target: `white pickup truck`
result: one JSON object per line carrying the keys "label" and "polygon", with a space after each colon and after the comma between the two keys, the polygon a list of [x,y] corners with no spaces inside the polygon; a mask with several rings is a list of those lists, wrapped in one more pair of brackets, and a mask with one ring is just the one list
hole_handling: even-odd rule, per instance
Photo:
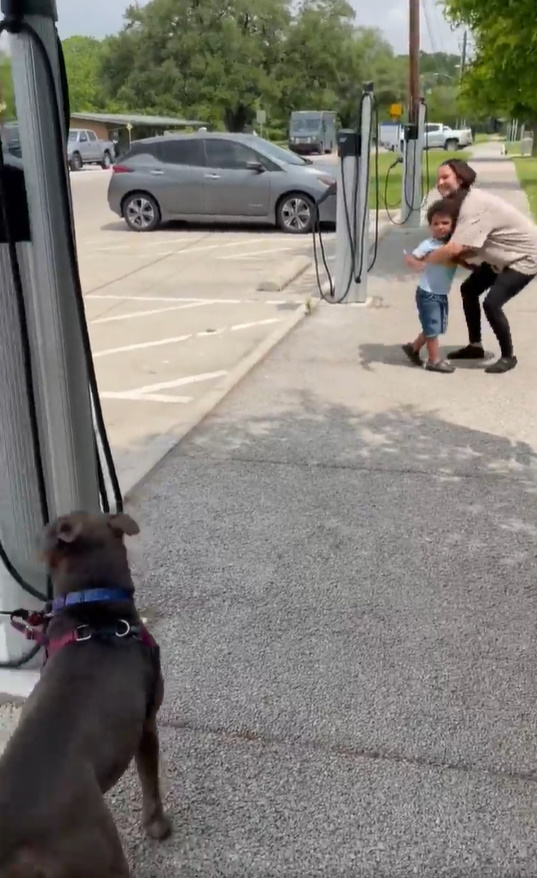
{"label": "white pickup truck", "polygon": [[473,139],[471,129],[453,129],[446,125],[439,123],[426,123],[425,128],[425,145],[427,149],[440,148],[451,151],[468,147],[473,145]]}
{"label": "white pickup truck", "polygon": [[[472,146],[473,140],[471,129],[453,129],[441,123],[431,123],[427,122],[425,126],[425,148],[429,149],[440,148],[451,151]],[[395,151],[399,148],[401,152],[404,140],[403,126],[396,123],[384,123],[380,126],[379,135],[379,141],[381,145],[390,150]]]}
{"label": "white pickup truck", "polygon": [[68,164],[72,171],[79,171],[87,164],[98,164],[104,169],[110,168],[114,160],[114,146],[112,142],[99,140],[94,131],[86,129],[70,129],[68,137],[67,154]]}

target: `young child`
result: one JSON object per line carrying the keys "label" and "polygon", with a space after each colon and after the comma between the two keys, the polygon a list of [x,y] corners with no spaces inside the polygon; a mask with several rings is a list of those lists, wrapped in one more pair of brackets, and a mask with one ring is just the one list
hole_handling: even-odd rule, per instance
{"label": "young child", "polygon": [[453,365],[439,356],[439,336],[446,332],[448,319],[448,296],[457,267],[457,263],[441,264],[427,264],[426,255],[446,243],[451,237],[456,219],[456,208],[448,199],[435,202],[429,209],[427,216],[432,236],[423,241],[411,254],[405,253],[405,259],[408,266],[420,272],[416,297],[416,302],[422,331],[415,340],[402,346],[403,351],[412,363],[421,367],[423,363],[419,353],[425,345],[428,353],[426,370],[442,373],[451,373],[455,371]]}

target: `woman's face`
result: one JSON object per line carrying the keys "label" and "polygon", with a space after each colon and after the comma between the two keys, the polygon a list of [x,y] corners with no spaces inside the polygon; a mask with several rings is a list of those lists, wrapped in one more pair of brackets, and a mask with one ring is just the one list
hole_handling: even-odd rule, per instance
{"label": "woman's face", "polygon": [[454,171],[448,164],[439,166],[437,174],[437,189],[442,197],[448,197],[457,191],[460,187],[460,183]]}

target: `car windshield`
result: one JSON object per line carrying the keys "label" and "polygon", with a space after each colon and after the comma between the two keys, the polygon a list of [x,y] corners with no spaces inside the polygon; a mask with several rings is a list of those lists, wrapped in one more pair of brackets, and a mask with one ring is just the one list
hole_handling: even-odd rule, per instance
{"label": "car windshield", "polygon": [[321,117],[313,117],[297,117],[291,120],[291,128],[292,132],[307,132],[314,133],[318,131],[320,127],[321,121]]}
{"label": "car windshield", "polygon": [[291,165],[299,165],[303,166],[311,163],[294,153],[289,150],[283,148],[269,141],[263,140],[256,138],[256,146],[259,145],[259,150],[268,156]]}
{"label": "car windshield", "polygon": [[69,133],[68,137],[69,141],[72,141],[77,139],[78,132],[75,130],[71,131],[69,131]]}

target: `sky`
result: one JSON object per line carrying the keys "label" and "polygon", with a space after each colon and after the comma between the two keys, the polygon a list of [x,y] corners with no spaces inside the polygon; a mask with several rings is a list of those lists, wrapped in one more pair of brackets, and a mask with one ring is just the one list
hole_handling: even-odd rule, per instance
{"label": "sky", "polygon": [[[59,33],[62,39],[75,34],[91,35],[99,38],[118,31],[121,27],[123,13],[132,0],[94,0],[84,5],[83,16],[81,13],[79,0],[57,0]],[[398,53],[406,53],[408,37],[407,27],[408,15],[408,0],[376,0],[370,5],[361,0],[351,0],[357,10],[362,7],[357,15],[357,24],[380,28]],[[450,27],[443,18],[441,9],[434,0],[421,0],[422,12],[422,48],[426,51],[445,51],[460,54],[461,34],[452,33]],[[147,0],[140,0],[140,4],[144,5]],[[368,11],[363,10],[364,5],[368,7]]]}

